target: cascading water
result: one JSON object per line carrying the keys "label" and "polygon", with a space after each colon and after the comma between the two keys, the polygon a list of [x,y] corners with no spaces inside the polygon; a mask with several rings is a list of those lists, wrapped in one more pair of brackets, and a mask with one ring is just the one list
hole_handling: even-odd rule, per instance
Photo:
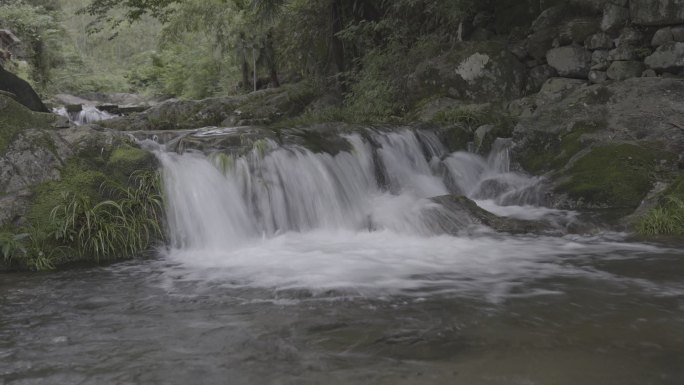
{"label": "cascading water", "polygon": [[115,118],[117,115],[112,114],[105,111],[100,110],[94,106],[84,105],[80,111],[73,113],[68,112],[65,107],[61,107],[53,109],[53,113],[63,116],[69,119],[69,121],[77,125],[82,125]]}
{"label": "cascading water", "polygon": [[474,225],[467,217],[457,220],[462,235],[442,235],[435,231],[434,213],[446,209],[429,198],[449,194],[466,195],[488,210],[502,215],[531,219],[561,216],[572,219],[573,214],[531,205],[542,197],[540,179],[510,171],[509,140],[497,140],[488,159],[468,152],[448,153],[433,132],[404,130],[397,132],[372,132],[350,134],[344,137],[351,149],[334,154],[315,153],[297,145],[280,145],[268,139],[257,140],[248,152],[237,148],[205,154],[193,150],[182,153],[155,151],[162,162],[171,245],[167,257],[206,279],[210,276],[236,284],[278,288],[344,289],[392,292],[435,290],[485,291],[489,295],[505,293],[522,282],[521,277],[552,275],[571,268],[542,261],[550,255],[617,247],[615,242],[600,243],[579,241],[567,237],[503,236]]}
{"label": "cascading water", "polygon": [[507,142],[497,142],[489,160],[463,151],[449,155],[433,133],[407,131],[374,134],[375,148],[357,133],[346,137],[352,149],[333,155],[322,153],[316,154],[299,146],[281,147],[271,140],[263,140],[246,154],[240,155],[216,152],[207,156],[197,153],[159,153],[164,169],[172,237],[178,247],[226,246],[225,241],[236,242],[250,236],[268,236],[290,231],[335,230],[363,231],[380,230],[427,235],[431,232],[423,211],[437,206],[427,198],[450,194],[461,194],[478,199],[492,199],[495,203],[509,202],[516,196],[523,201],[530,198],[523,191],[532,190],[539,184],[538,179],[510,172]]}

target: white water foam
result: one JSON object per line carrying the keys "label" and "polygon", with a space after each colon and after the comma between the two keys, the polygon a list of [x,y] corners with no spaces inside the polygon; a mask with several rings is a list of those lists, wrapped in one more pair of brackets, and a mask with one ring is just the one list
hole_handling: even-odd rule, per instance
{"label": "white water foam", "polygon": [[620,257],[626,253],[657,252],[657,247],[605,241],[593,242],[583,239],[544,237],[520,237],[484,235],[469,237],[437,236],[429,237],[401,234],[390,231],[364,232],[338,231],[316,231],[305,233],[288,233],[271,238],[252,241],[231,249],[173,249],[166,258],[180,265],[173,274],[181,273],[186,279],[218,282],[233,287],[257,287],[279,290],[309,290],[316,292],[335,290],[353,295],[372,296],[397,295],[423,296],[429,294],[452,293],[485,297],[494,303],[517,291],[517,295],[532,289],[524,287],[532,281],[552,277],[594,276],[602,279],[604,274],[566,262],[578,257],[596,255]]}
{"label": "white water foam", "polygon": [[76,125],[84,125],[114,118],[118,116],[98,109],[94,106],[83,105],[81,112],[73,113],[69,113],[65,107],[54,108],[52,113],[68,118],[70,122],[74,123]]}
{"label": "white water foam", "polygon": [[[588,274],[586,270],[563,263],[563,258],[594,253],[610,254],[618,250],[640,251],[653,250],[648,246],[623,244],[618,242],[546,237],[516,237],[488,232],[457,236],[434,235],[428,213],[441,207],[428,198],[451,193],[461,194],[480,199],[480,204],[492,212],[525,219],[535,219],[573,214],[532,206],[528,203],[540,194],[538,179],[510,171],[507,142],[497,142],[489,159],[465,152],[448,154],[432,133],[407,131],[374,134],[374,146],[358,134],[347,137],[353,151],[319,155],[298,146],[282,147],[273,142],[262,142],[246,153],[182,154],[158,152],[163,167],[168,219],[172,243],[167,257],[189,276],[228,282],[232,285],[281,289],[342,290],[363,293],[364,295],[439,292],[476,292],[496,299],[533,278],[538,279],[554,275]],[[515,200],[519,206],[503,206]]]}

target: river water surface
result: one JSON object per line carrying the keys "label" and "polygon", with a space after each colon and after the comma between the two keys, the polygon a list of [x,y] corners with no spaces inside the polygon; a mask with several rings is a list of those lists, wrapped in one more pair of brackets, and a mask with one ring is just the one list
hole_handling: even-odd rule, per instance
{"label": "river water surface", "polygon": [[[498,141],[488,159],[466,152],[448,153],[432,132],[397,131],[347,135],[349,149],[333,154],[315,153],[297,145],[284,146],[268,140],[255,143],[252,150],[226,149],[209,154],[189,151],[183,154],[155,150],[163,168],[169,243],[156,257],[98,268],[86,268],[54,273],[0,275],[0,385],[55,384],[187,385],[214,384],[325,384],[600,385],[684,385],[684,256],[682,247],[631,243],[622,236],[593,230],[593,236],[564,235],[577,219],[577,213],[543,208],[543,180],[511,171],[507,141]],[[546,223],[543,235],[503,235],[483,227],[467,210],[450,211],[430,198],[449,194],[465,195],[478,201],[481,207],[501,215]],[[434,214],[450,223],[435,223]]]}
{"label": "river water surface", "polygon": [[[272,254],[268,244],[245,249],[244,261],[227,265],[182,264],[171,257],[55,273],[2,275],[0,282],[0,384],[548,384],[613,384],[618,385],[681,384],[684,378],[684,267],[681,251],[650,246],[621,244],[612,241],[520,238],[423,239],[421,248],[432,267],[409,259],[408,243],[421,241],[386,235],[381,238],[357,240],[353,242],[386,242],[364,252],[325,240],[329,250],[339,246],[338,259],[300,271],[303,262],[294,260],[286,273],[276,260],[289,254]],[[317,248],[318,235],[309,239],[278,239],[281,244],[302,255]],[[561,249],[562,244],[572,244],[573,254]],[[458,245],[448,260],[447,246]],[[499,254],[473,264],[466,261]],[[527,244],[528,256],[521,254]]]}

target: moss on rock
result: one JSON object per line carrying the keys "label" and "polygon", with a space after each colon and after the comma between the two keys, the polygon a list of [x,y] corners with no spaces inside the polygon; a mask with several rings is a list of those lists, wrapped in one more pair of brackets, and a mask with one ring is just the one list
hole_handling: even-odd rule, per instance
{"label": "moss on rock", "polygon": [[529,132],[525,138],[526,144],[523,150],[516,153],[516,158],[525,170],[537,174],[552,170],[556,170],[563,167],[576,155],[588,146],[587,140],[585,135],[593,133],[605,128],[606,124],[604,121],[580,121],[574,124],[570,132],[559,134],[548,132]]}
{"label": "moss on rock", "polygon": [[5,95],[0,94],[0,154],[4,153],[7,147],[13,140],[17,134],[26,129],[47,127],[57,120],[57,116],[53,114],[35,112],[30,110],[9,97]]}
{"label": "moss on rock", "polygon": [[50,214],[53,208],[61,202],[63,194],[68,193],[85,195],[95,202],[99,201],[103,199],[101,186],[109,178],[104,173],[95,167],[92,163],[77,158],[73,158],[69,160],[61,171],[61,176],[59,180],[46,182],[34,187],[32,203],[29,209],[27,218],[31,226],[40,232],[49,233],[51,230]]}
{"label": "moss on rock", "polygon": [[664,156],[657,150],[632,144],[620,144],[616,145],[608,145],[594,148],[586,155],[577,161],[567,172],[568,180],[558,186],[557,191],[568,194],[568,196],[590,206],[620,208],[636,208],[651,189],[654,178],[654,172],[657,165],[657,160]]}
{"label": "moss on rock", "polygon": [[113,172],[119,179],[126,179],[136,171],[147,169],[154,168],[156,161],[154,155],[149,152],[127,144],[123,144],[113,149],[107,163],[107,168]]}

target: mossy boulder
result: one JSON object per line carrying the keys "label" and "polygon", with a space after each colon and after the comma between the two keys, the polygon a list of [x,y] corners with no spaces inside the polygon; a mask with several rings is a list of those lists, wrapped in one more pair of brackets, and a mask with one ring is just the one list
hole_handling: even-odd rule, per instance
{"label": "mossy boulder", "polygon": [[155,156],[151,153],[129,144],[124,143],[114,148],[111,153],[107,162],[106,168],[110,170],[120,179],[127,178],[137,171],[141,170],[154,169],[157,165]]}
{"label": "mossy boulder", "polygon": [[578,121],[566,132],[557,133],[546,131],[528,131],[523,139],[518,137],[520,143],[524,140],[524,146],[520,146],[516,153],[516,159],[525,170],[535,174],[541,174],[546,172],[563,168],[572,158],[583,150],[589,147],[594,140],[592,134],[597,132],[606,127],[606,122],[601,120],[601,117],[596,117],[595,120]]}
{"label": "mossy boulder", "polygon": [[650,149],[644,145],[625,144],[599,146],[594,148],[587,154],[575,162],[564,175],[565,181],[559,184],[555,191],[567,194],[571,198],[580,202],[585,206],[636,209],[651,189],[656,179],[657,168],[661,159],[666,158],[675,158],[672,154],[664,154],[657,148]]}
{"label": "mossy boulder", "polygon": [[549,182],[551,194],[550,200],[555,206],[565,208],[601,208],[621,210],[621,217],[634,211],[651,192],[678,172],[677,155],[684,152],[684,131],[680,128],[684,119],[684,82],[668,79],[637,78],[603,85],[574,85],[559,92],[547,92],[551,84],[545,86],[540,94],[526,99],[526,105],[532,106],[526,115],[522,115],[514,131],[513,160],[523,169],[534,174],[544,174]]}
{"label": "mossy boulder", "polygon": [[4,153],[8,145],[13,141],[17,134],[27,129],[34,128],[50,128],[53,123],[57,121],[57,115],[32,111],[18,102],[6,95],[0,94],[0,155]]}
{"label": "mossy boulder", "polygon": [[151,108],[143,112],[129,116],[103,121],[98,124],[102,126],[122,131],[175,130],[216,126],[227,127],[270,124],[284,118],[293,117],[304,112],[306,108],[318,95],[313,86],[305,82],[272,89],[266,89],[244,95],[210,98],[202,100],[182,100],[172,99]]}

